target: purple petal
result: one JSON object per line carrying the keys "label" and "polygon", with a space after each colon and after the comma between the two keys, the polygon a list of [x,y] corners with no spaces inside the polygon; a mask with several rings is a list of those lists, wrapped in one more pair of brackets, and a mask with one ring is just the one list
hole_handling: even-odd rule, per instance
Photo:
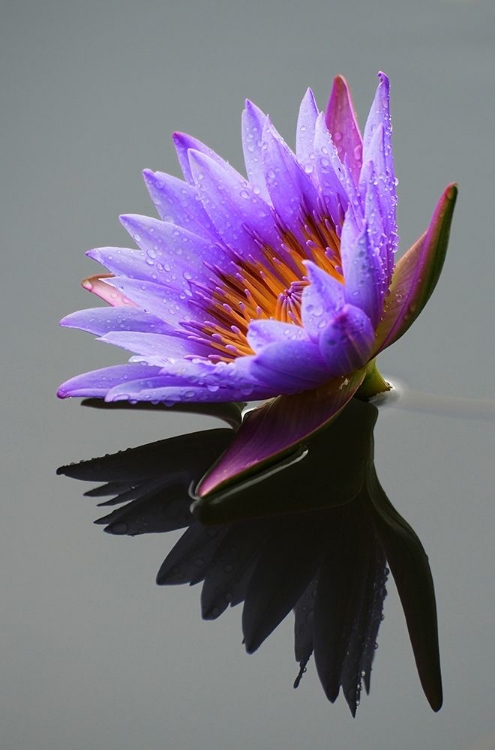
{"label": "purple petal", "polygon": [[214,151],[199,140],[189,135],[179,132],[175,132],[172,136],[176,150],[179,162],[185,178],[187,182],[194,186],[194,181],[189,160],[189,151],[194,150],[206,155],[217,163],[222,166],[228,166],[226,162]]}
{"label": "purple petal", "polygon": [[327,425],[337,415],[358,389],[365,375],[365,370],[360,370],[345,378],[332,379],[316,389],[289,396],[282,396],[266,403],[247,414],[234,440],[220,459],[202,481],[197,489],[197,494],[201,497],[219,489],[229,481],[237,481],[248,472],[254,469],[260,470],[267,463],[297,446],[310,435]]}
{"label": "purple petal", "polygon": [[340,226],[349,202],[346,184],[352,180],[346,173],[340,160],[325,123],[324,114],[320,113],[316,121],[314,144],[314,155],[317,178],[326,209],[335,226]]}
{"label": "purple petal", "polygon": [[363,139],[363,161],[373,160],[376,173],[380,181],[379,190],[385,229],[386,234],[390,242],[390,252],[392,256],[398,245],[396,214],[397,197],[392,145],[392,125],[389,106],[389,81],[385,73],[378,73],[379,80],[380,80],[365,128]]}
{"label": "purple petal", "polygon": [[160,373],[160,368],[150,366],[142,364],[125,364],[104,368],[79,375],[63,383],[59,388],[57,394],[61,398],[74,397],[103,398],[111,388],[124,382],[130,383],[134,380],[151,377]]}
{"label": "purple petal", "polygon": [[107,280],[110,284],[125,295],[145,311],[150,313],[167,322],[173,327],[177,327],[180,323],[193,321],[202,324],[206,318],[204,312],[191,302],[193,298],[191,292],[181,291],[176,288],[148,281],[123,277],[115,277]]}
{"label": "purple petal", "polygon": [[332,135],[332,139],[336,147],[341,161],[346,161],[351,175],[355,183],[358,184],[362,161],[362,141],[349,90],[345,79],[341,76],[337,76],[334,81],[325,116],[327,127]]}
{"label": "purple petal", "polygon": [[289,394],[316,387],[329,378],[329,373],[321,356],[317,345],[308,341],[290,340],[288,341],[271,343],[261,350],[253,359],[251,367],[252,374],[259,380],[272,387],[272,392]]}
{"label": "purple petal", "polygon": [[153,172],[149,170],[143,170],[143,176],[150,195],[161,219],[183,227],[196,234],[207,236],[211,228],[211,224],[194,187],[175,177],[161,172]]}
{"label": "purple petal", "polygon": [[319,344],[321,354],[332,376],[344,375],[364,366],[370,358],[375,338],[375,332],[370,320],[362,310],[347,303],[338,314],[323,330],[320,335]]}
{"label": "purple petal", "polygon": [[170,361],[174,362],[178,359],[189,356],[206,357],[213,351],[205,346],[183,336],[177,336],[154,333],[130,331],[118,331],[114,330],[101,337],[99,341],[112,344],[128,350],[141,357],[149,364],[163,367]]}
{"label": "purple petal", "polygon": [[168,363],[151,381],[148,377],[139,382],[117,384],[106,396],[106,401],[121,400],[178,402],[187,401],[242,401],[248,397],[252,399],[266,398],[274,394],[273,389],[258,381],[251,373],[252,357],[244,357],[229,363],[212,364],[208,362],[195,362],[184,360],[174,363]]}
{"label": "purple petal", "polygon": [[308,88],[300,106],[297,124],[296,135],[296,155],[299,162],[305,167],[310,164],[314,158],[314,142],[316,121],[318,116],[318,108],[312,90]]}
{"label": "purple petal", "polygon": [[307,276],[310,284],[303,289],[301,312],[303,325],[313,340],[318,340],[322,330],[335,315],[337,310],[344,304],[344,288],[342,284],[310,261],[306,261]]}
{"label": "purple petal", "polygon": [[267,120],[263,137],[263,156],[266,182],[274,208],[284,228],[290,231],[303,244],[306,240],[303,230],[303,220],[306,215],[312,215],[318,208],[318,200],[317,193],[309,177],[303,170],[292,152]]}
{"label": "purple petal", "polygon": [[259,197],[241,175],[231,168],[223,168],[208,157],[193,150],[190,154],[190,162],[198,193],[218,235],[228,247],[232,248],[242,257],[256,256],[260,250],[254,238],[255,234],[265,243],[275,248],[280,241],[274,226],[272,210],[263,199]]}
{"label": "purple petal", "polygon": [[364,212],[371,244],[380,258],[383,271],[383,293],[387,293],[389,288],[394,264],[394,239],[387,235],[382,213],[382,203],[380,193],[380,182],[377,176],[375,165],[370,161],[363,165],[361,177],[361,183],[364,194]]}
{"label": "purple petal", "polygon": [[246,100],[245,109],[242,114],[242,139],[243,151],[247,174],[249,182],[252,187],[254,192],[269,203],[270,199],[265,182],[262,154],[262,138],[263,130],[267,117],[258,107],[248,100]]}
{"label": "purple petal", "polygon": [[225,265],[227,258],[226,254],[211,237],[201,237],[183,228],[170,223],[139,215],[125,215],[120,217],[121,222],[143,252],[132,255],[121,250],[120,256],[114,255],[109,264],[108,253],[103,257],[103,249],[91,255],[109,268],[118,275],[126,275],[136,278],[149,279],[187,289],[191,280],[202,280],[212,275],[205,263]]}
{"label": "purple petal", "polygon": [[111,331],[143,331],[157,333],[170,333],[173,329],[160,319],[135,307],[100,307],[87,309],[75,312],[63,318],[60,323],[61,327],[76,328],[96,335],[102,336]]}
{"label": "purple petal", "polygon": [[384,295],[383,279],[384,273],[380,257],[372,244],[367,223],[361,229],[353,217],[351,207],[346,214],[341,240],[341,255],[343,272],[345,283],[345,300],[350,304],[358,307],[370,318],[372,325],[376,327],[382,315]]}
{"label": "purple petal", "polygon": [[277,342],[283,342],[293,340],[304,341],[308,341],[308,336],[304,328],[294,324],[281,322],[274,320],[255,320],[250,323],[247,336],[248,343],[254,351],[258,351],[268,345]]}

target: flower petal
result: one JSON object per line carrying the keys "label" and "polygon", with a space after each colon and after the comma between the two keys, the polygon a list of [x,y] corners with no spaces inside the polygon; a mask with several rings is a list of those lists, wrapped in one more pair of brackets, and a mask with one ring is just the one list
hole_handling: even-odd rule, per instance
{"label": "flower petal", "polygon": [[344,304],[344,288],[342,284],[310,261],[306,261],[305,265],[310,284],[304,288],[302,296],[301,316],[304,328],[314,340],[318,340],[322,330],[335,315],[337,311]]}
{"label": "flower petal", "polygon": [[255,193],[260,195],[267,203],[270,203],[270,198],[266,186],[264,174],[262,154],[262,140],[263,130],[267,117],[257,106],[250,101],[246,99],[245,108],[242,114],[242,141],[244,158],[248,180]]}
{"label": "flower petal", "polygon": [[167,322],[172,326],[177,327],[183,322],[191,321],[204,323],[205,315],[203,311],[191,303],[193,296],[191,292],[187,290],[182,291],[172,286],[138,279],[131,279],[123,276],[109,278],[107,283],[131,299],[144,310]]}
{"label": "flower petal", "polygon": [[100,336],[104,335],[112,331],[142,331],[158,333],[170,333],[173,329],[162,320],[133,306],[124,307],[107,307],[91,308],[75,312],[63,318],[60,322],[61,327],[76,328]]}
{"label": "flower petal", "polygon": [[110,389],[123,382],[130,383],[135,380],[160,374],[160,368],[150,366],[143,364],[124,364],[100,369],[81,374],[63,383],[59,388],[57,394],[59,398],[75,397],[104,398]]}
{"label": "flower petal", "polygon": [[194,187],[171,175],[157,171],[143,170],[143,176],[149,193],[161,219],[183,227],[196,234],[207,236],[211,228],[211,224]]}
{"label": "flower petal", "polygon": [[131,254],[123,250],[111,257],[105,248],[87,253],[118,275],[127,275],[132,278],[149,279],[188,289],[190,280],[201,280],[211,277],[211,273],[205,264],[217,264],[225,265],[228,259],[225,253],[211,237],[202,237],[174,224],[139,215],[124,215],[120,217],[121,223],[143,252]]}
{"label": "flower petal", "polygon": [[361,367],[369,361],[374,344],[375,332],[370,320],[360,308],[347,304],[339,311],[337,316],[324,328],[320,335],[319,344],[321,354],[332,376],[344,375]]}
{"label": "flower petal", "polygon": [[389,104],[389,80],[385,74],[380,72],[378,76],[380,80],[364,131],[363,140],[363,163],[369,160],[373,161],[380,184],[379,188],[385,231],[391,242],[391,252],[395,252],[398,242],[396,215],[397,195],[392,146],[392,125]]}
{"label": "flower petal", "polygon": [[309,177],[304,171],[287,145],[272,126],[268,119],[263,136],[263,155],[266,183],[276,213],[284,229],[288,230],[303,244],[307,241],[303,231],[303,220],[306,215],[312,216],[314,211],[318,210],[318,199],[316,190]]}
{"label": "flower petal", "polygon": [[141,357],[150,364],[163,367],[170,361],[174,362],[178,359],[189,356],[200,357],[207,357],[213,350],[183,336],[171,335],[139,331],[117,331],[113,330],[98,339],[103,342],[112,344],[128,350]]}
{"label": "flower petal", "polygon": [[210,158],[195,151],[190,151],[191,167],[198,193],[218,235],[227,246],[235,250],[238,255],[245,258],[258,255],[259,249],[255,236],[273,247],[279,245],[279,238],[274,226],[272,210],[263,199],[259,197],[241,175],[230,167],[223,168]]}
{"label": "flower petal", "polygon": [[194,186],[195,182],[192,172],[189,157],[189,151],[194,150],[207,156],[222,166],[228,166],[226,162],[214,151],[199,140],[187,134],[180,132],[175,132],[172,136],[176,150],[179,162],[185,178],[187,182]]}
{"label": "flower petal", "polygon": [[281,393],[290,394],[318,386],[330,376],[321,356],[317,345],[312,342],[297,340],[280,341],[267,345],[252,360],[251,371],[256,378],[272,388],[272,393]]}
{"label": "flower petal", "polygon": [[314,159],[314,141],[316,121],[319,113],[318,108],[312,91],[309,87],[300,105],[296,129],[296,153],[297,159],[303,167],[309,166]]}
{"label": "flower petal", "polygon": [[362,140],[349,89],[345,79],[341,76],[337,76],[334,81],[325,116],[326,124],[331,134],[341,161],[346,162],[354,182],[358,184],[362,161]]}
{"label": "flower petal", "polygon": [[280,322],[275,320],[255,320],[250,323],[247,336],[248,343],[253,350],[257,352],[271,343],[288,341],[293,340],[304,341],[308,341],[308,336],[306,330],[302,327],[293,324]]}
{"label": "flower petal", "polygon": [[427,231],[405,254],[398,262],[393,275],[389,295],[385,302],[383,319],[377,328],[375,354],[397,341],[409,328],[425,306],[437,283],[442,269],[447,249],[450,230],[457,194],[457,185],[451,184],[446,188],[437,205]]}
{"label": "flower petal", "polygon": [[331,379],[318,388],[290,396],[282,396],[266,403],[248,413],[240,427],[235,439],[220,459],[198,486],[196,493],[200,498],[219,489],[232,481],[237,481],[253,470],[259,471],[265,466],[297,446],[309,436],[333,420],[355,393],[364,379],[365,371],[360,370],[347,377]]}
{"label": "flower petal", "polygon": [[341,238],[341,256],[345,288],[344,293],[346,302],[360,308],[370,319],[374,328],[378,323],[382,314],[385,292],[383,282],[384,272],[379,254],[372,243],[367,222],[360,226],[354,218],[351,206],[347,211]]}
{"label": "flower petal", "polygon": [[134,306],[136,304],[119,291],[109,284],[109,281],[114,278],[112,274],[97,274],[83,280],[81,283],[84,289],[94,294],[112,307]]}

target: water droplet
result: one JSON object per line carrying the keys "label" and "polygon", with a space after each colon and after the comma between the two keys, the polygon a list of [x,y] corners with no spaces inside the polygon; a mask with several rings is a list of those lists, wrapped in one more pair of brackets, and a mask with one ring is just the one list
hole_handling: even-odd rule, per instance
{"label": "water droplet", "polygon": [[339,142],[342,140],[343,136],[341,132],[339,131],[338,131],[333,134],[333,138],[334,142]]}

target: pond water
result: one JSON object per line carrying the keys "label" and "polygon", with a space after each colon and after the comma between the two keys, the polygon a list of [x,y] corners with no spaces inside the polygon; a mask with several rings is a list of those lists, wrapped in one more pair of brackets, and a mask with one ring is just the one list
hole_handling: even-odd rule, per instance
{"label": "pond water", "polygon": [[[492,750],[495,746],[493,673],[495,544],[493,403],[495,258],[491,228],[494,158],[494,5],[487,0],[360,3],[356,0],[287,5],[279,1],[158,3],[153,0],[79,4],[20,0],[4,12],[1,49],[4,116],[2,203],[4,207],[4,381],[2,453],[5,460],[0,555],[3,573],[0,639],[2,749],[113,748],[327,748]],[[199,137],[240,168],[240,112],[246,95],[269,112],[280,131],[292,144],[298,104],[308,84],[323,107],[335,73],[347,76],[362,123],[366,115],[380,68],[391,77],[401,248],[405,250],[425,228],[444,185],[458,180],[460,193],[445,270],[431,301],[408,334],[380,357],[381,372],[404,385],[398,399],[380,407],[374,431],[374,460],[379,481],[395,509],[414,528],[428,555],[436,591],[444,705],[437,714],[431,710],[420,684],[397,588],[390,575],[374,656],[370,696],[363,695],[354,720],[342,694],[333,705],[325,697],[312,659],[297,691],[292,687],[299,668],[294,658],[294,617],[290,613],[252,656],[244,653],[240,606],[229,608],[213,622],[201,620],[201,586],[156,586],[155,576],[183,531],[139,535],[107,534],[92,521],[116,509],[95,507],[104,498],[82,496],[91,486],[55,475],[58,466],[181,435],[226,427],[216,417],[172,411],[101,410],[55,400],[57,384],[76,373],[124,361],[122,352],[96,344],[91,336],[57,328],[61,316],[91,304],[78,282],[96,269],[83,252],[91,247],[127,243],[116,218],[121,212],[152,213],[139,172],[145,167],[179,174],[168,133],[179,129]],[[301,520],[286,566],[303,559],[314,529]],[[272,491],[280,502],[288,488]]]}

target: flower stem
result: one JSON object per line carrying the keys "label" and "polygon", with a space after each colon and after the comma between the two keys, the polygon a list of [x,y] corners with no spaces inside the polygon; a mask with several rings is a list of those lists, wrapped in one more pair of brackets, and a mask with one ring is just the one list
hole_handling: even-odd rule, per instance
{"label": "flower stem", "polygon": [[366,370],[366,376],[356,394],[356,397],[362,400],[368,400],[378,394],[391,390],[391,384],[384,380],[384,379],[378,370],[376,364],[376,358],[368,363]]}

